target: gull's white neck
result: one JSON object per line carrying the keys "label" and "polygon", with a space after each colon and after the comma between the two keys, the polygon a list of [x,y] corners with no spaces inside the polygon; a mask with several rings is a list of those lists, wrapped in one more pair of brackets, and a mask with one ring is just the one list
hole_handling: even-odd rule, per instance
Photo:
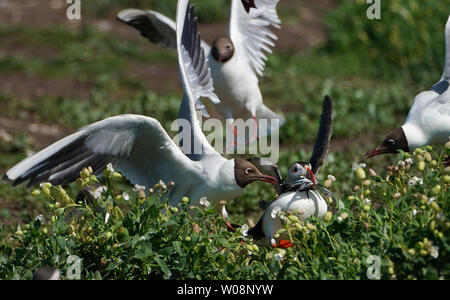
{"label": "gull's white neck", "polygon": [[422,147],[427,145],[429,141],[427,137],[424,133],[422,129],[411,122],[406,122],[402,127],[403,130],[405,134],[407,141],[409,150],[412,151],[416,149],[417,148]]}

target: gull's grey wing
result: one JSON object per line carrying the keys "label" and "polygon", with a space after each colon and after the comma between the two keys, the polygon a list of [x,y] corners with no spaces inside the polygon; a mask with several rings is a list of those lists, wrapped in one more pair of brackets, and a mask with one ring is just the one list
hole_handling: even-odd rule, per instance
{"label": "gull's grey wing", "polygon": [[183,120],[187,120],[190,127],[190,136],[182,135],[182,132],[178,135],[184,140],[190,139],[190,149],[186,149],[186,145],[180,145],[183,151],[191,159],[196,161],[200,160],[206,155],[219,155],[210,144],[207,140],[199,124],[195,109],[201,109],[206,114],[205,108],[200,99],[204,97],[208,98],[217,105],[220,101],[214,92],[213,81],[205,52],[201,44],[201,38],[197,28],[198,24],[197,18],[195,17],[194,6],[189,4],[189,0],[181,0],[178,2],[177,17],[177,30],[178,58],[182,84],[184,93],[182,102],[179,113],[179,119]]}
{"label": "gull's grey wing", "polygon": [[317,174],[325,159],[330,147],[330,142],[332,134],[333,122],[333,117],[332,104],[330,98],[326,95],[323,104],[323,111],[321,116],[320,125],[318,133],[311,158],[310,159],[310,163],[312,167],[312,173]]}
{"label": "gull's grey wing", "polygon": [[54,185],[65,185],[77,179],[82,168],[91,166],[95,174],[101,174],[106,167],[108,163],[113,163],[115,168],[123,174],[131,183],[146,186],[155,184],[160,180],[167,182],[173,181],[178,185],[186,184],[186,178],[190,178],[193,188],[201,181],[203,171],[200,165],[186,157],[172,140],[158,121],[152,118],[138,115],[121,115],[96,122],[53,144],[21,162],[8,171],[4,178],[16,185],[29,180],[28,186],[33,186],[43,182],[50,182]]}
{"label": "gull's grey wing", "polygon": [[450,16],[449,16],[445,29],[445,62],[442,76],[439,82],[434,85],[431,90],[441,95],[448,90],[448,89],[450,85]]}
{"label": "gull's grey wing", "polygon": [[277,14],[276,7],[280,0],[254,0],[257,9],[250,10],[247,14],[240,0],[232,0],[231,16],[229,28],[229,35],[235,46],[238,55],[244,55],[247,59],[248,63],[255,73],[262,77],[267,58],[264,52],[272,53],[271,47],[275,46],[273,41],[277,40],[277,36],[270,30],[270,27],[280,28],[281,22]]}
{"label": "gull's grey wing", "polygon": [[161,47],[177,51],[176,26],[175,22],[167,17],[155,11],[134,9],[131,8],[120,11],[117,15],[118,20],[137,29],[142,35]]}
{"label": "gull's grey wing", "polygon": [[[145,37],[162,48],[166,48],[175,51],[177,50],[177,41],[176,24],[173,20],[162,14],[151,10],[142,10],[130,8],[120,11],[117,16],[117,19],[122,22],[133,27],[139,31],[143,37]],[[206,54],[209,54],[211,48],[203,39],[201,42]]]}

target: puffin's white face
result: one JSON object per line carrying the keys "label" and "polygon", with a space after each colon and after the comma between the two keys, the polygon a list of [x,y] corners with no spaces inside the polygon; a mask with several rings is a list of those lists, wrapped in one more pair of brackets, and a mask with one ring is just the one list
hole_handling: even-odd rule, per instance
{"label": "puffin's white face", "polygon": [[[288,184],[289,182],[293,182],[303,177],[307,177],[308,173],[306,167],[299,163],[294,163],[289,167],[286,180],[287,180]],[[308,164],[306,165],[310,168],[312,167]]]}

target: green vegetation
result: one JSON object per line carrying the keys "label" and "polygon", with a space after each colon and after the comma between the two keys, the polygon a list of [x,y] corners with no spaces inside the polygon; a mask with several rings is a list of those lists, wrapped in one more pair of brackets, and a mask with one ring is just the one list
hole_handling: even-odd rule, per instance
{"label": "green vegetation", "polygon": [[[343,1],[326,16],[330,40],[323,46],[302,52],[276,48],[270,56],[261,85],[265,103],[282,111],[287,121],[280,132],[281,151],[279,165],[283,174],[292,161],[308,160],[316,134],[324,94],[331,95],[335,112],[335,123],[331,152],[319,176],[321,183],[331,174],[338,178],[331,188],[338,201],[329,206],[333,214],[329,222],[315,218],[288,228],[298,228],[289,232],[295,247],[287,249],[257,248],[239,232],[231,233],[225,230],[224,221],[213,208],[197,208],[195,218],[187,205],[167,209],[163,190],[143,200],[126,182],[110,177],[108,193],[98,203],[74,203],[80,185],[74,184],[66,188],[68,199],[59,187],[51,187],[51,198],[44,195],[34,196],[22,185],[14,188],[0,181],[0,278],[28,279],[38,266],[55,265],[67,274],[69,254],[83,258],[82,278],[256,279],[366,279],[367,258],[374,254],[381,258],[381,279],[449,278],[449,212],[448,171],[441,165],[442,153],[450,151],[441,147],[412,155],[412,162],[388,171],[384,167],[397,164],[402,155],[385,156],[366,161],[366,180],[357,179],[351,165],[362,163],[364,152],[376,146],[387,133],[402,123],[416,94],[431,87],[440,77],[444,59],[444,29],[449,1],[382,1],[382,20],[367,20],[365,1]],[[177,114],[182,90],[143,70],[155,65],[164,70],[173,70],[166,80],[178,82],[176,54],[152,47],[138,35],[125,37],[114,32],[101,30],[90,21],[84,21],[82,27],[13,25],[1,25],[0,30],[0,81],[11,81],[12,87],[0,89],[0,126],[5,118],[24,125],[6,136],[0,128],[0,173],[46,144],[25,127],[31,122],[55,125],[69,132],[103,118],[123,113],[135,113],[156,117],[168,131]],[[120,8],[131,7],[155,9],[174,17],[176,1],[102,0],[88,2],[82,7],[88,19],[106,18],[111,21]],[[241,197],[227,204],[233,223],[245,224],[250,217],[255,222],[260,216],[258,201],[275,199],[273,187],[259,182],[250,186]],[[225,1],[199,1],[197,9],[201,22],[224,21],[228,14],[219,8]],[[281,19],[296,20],[295,13],[305,5],[283,6]],[[66,216],[76,209],[84,212],[84,219],[66,220]],[[45,82],[44,93],[35,93],[28,84],[41,85]],[[415,176],[423,180],[423,184],[407,185]],[[129,202],[120,198],[124,191],[129,194]],[[111,216],[108,223],[104,223],[107,210]],[[38,215],[44,215],[44,221],[35,221]]]}

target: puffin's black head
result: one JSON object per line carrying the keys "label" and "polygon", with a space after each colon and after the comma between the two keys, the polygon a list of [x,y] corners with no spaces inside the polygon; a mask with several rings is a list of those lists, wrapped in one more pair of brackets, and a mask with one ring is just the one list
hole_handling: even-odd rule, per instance
{"label": "puffin's black head", "polygon": [[239,158],[234,158],[235,164],[234,170],[235,172],[235,178],[237,185],[244,188],[249,184],[255,181],[261,181],[268,182],[275,185],[278,183],[278,180],[271,176],[262,174],[253,164],[246,160]]}
{"label": "puffin's black head", "polygon": [[400,150],[407,152],[409,151],[408,143],[403,129],[400,127],[390,134],[385,138],[380,146],[375,149],[368,152],[365,155],[366,158],[370,158],[378,155],[392,153],[396,153]]}
{"label": "puffin's black head", "polygon": [[223,37],[218,37],[213,43],[211,51],[213,58],[219,63],[224,63],[228,61],[233,57],[235,50],[234,45],[230,38],[225,36]]}
{"label": "puffin's black head", "polygon": [[293,183],[298,180],[302,178],[306,178],[308,179],[315,184],[316,180],[314,175],[312,171],[312,168],[310,164],[305,162],[296,162],[291,165],[288,169],[287,177],[286,178],[286,183],[288,184]]}

